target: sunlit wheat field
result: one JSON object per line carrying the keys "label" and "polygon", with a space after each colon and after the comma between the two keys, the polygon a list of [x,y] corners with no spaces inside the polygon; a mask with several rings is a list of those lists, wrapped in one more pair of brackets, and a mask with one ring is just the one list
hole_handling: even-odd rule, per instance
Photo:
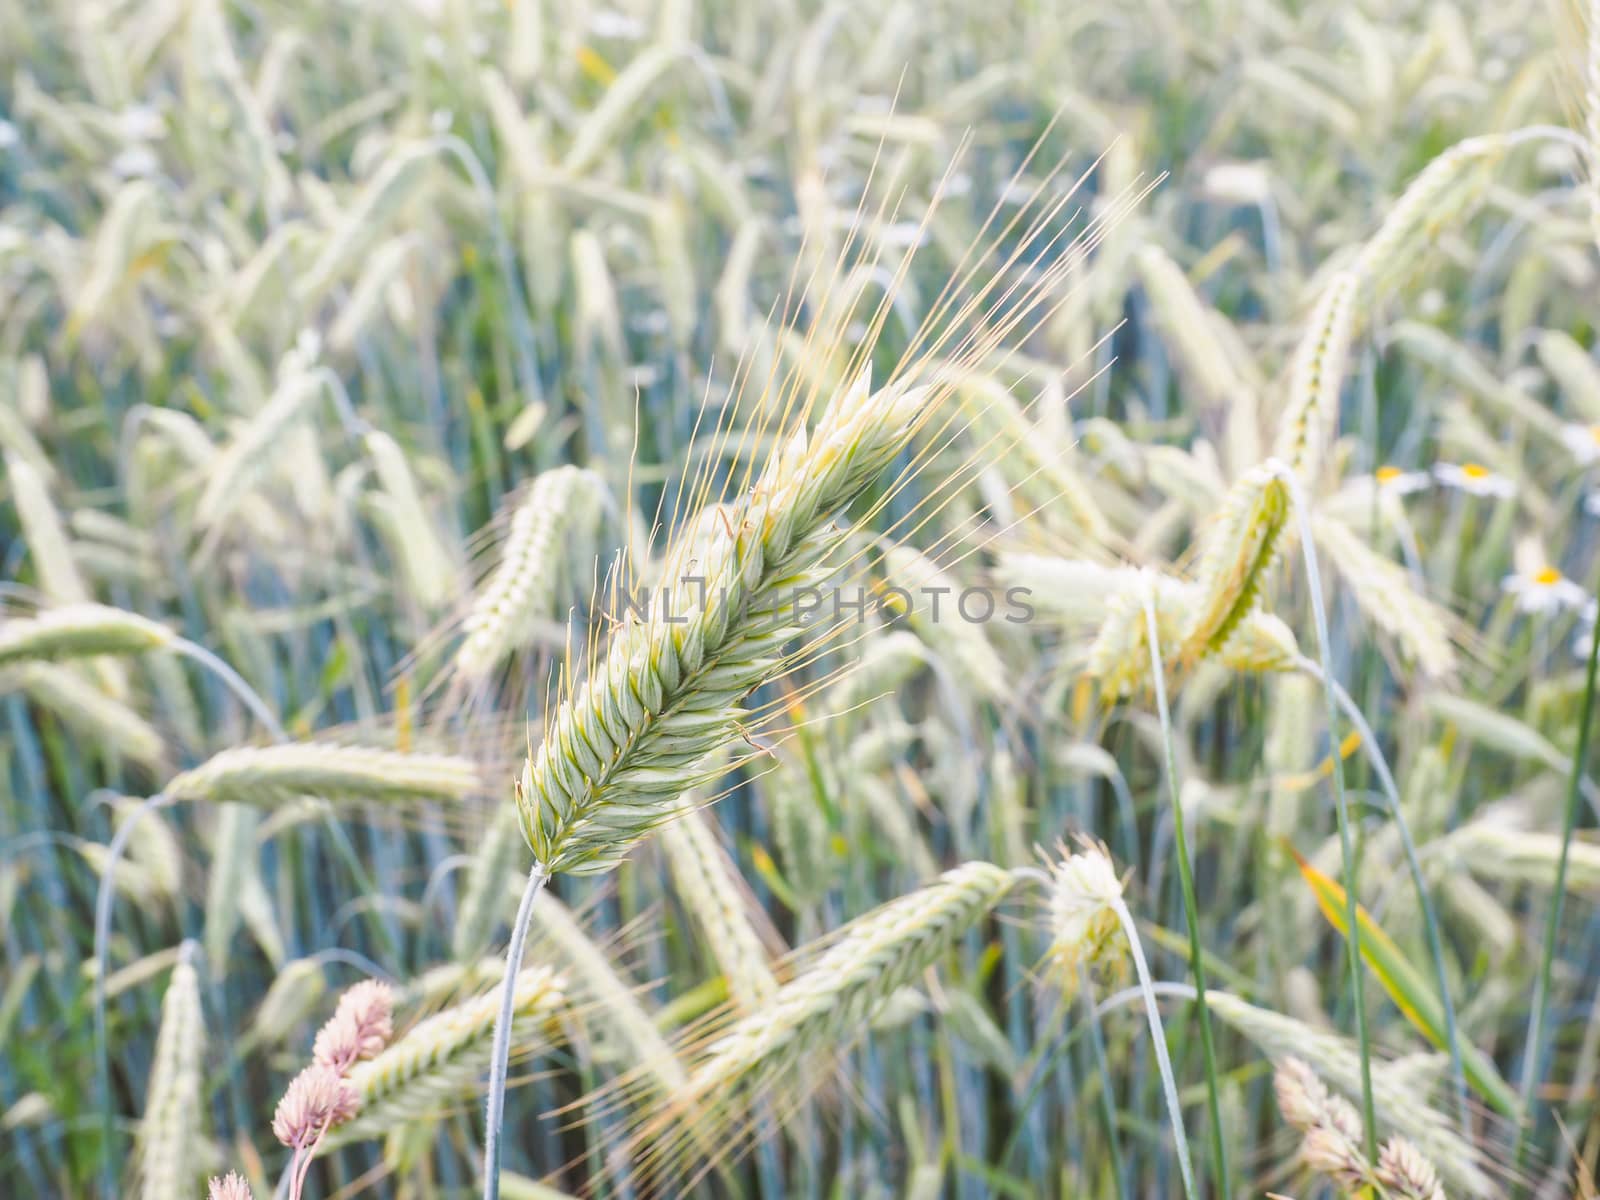
{"label": "sunlit wheat field", "polygon": [[758,0],[0,0],[0,1194],[78,1200],[477,1198],[1564,1200],[1600,1196],[1600,788],[1592,768],[1600,543],[1600,4],[1592,0],[1020,0]]}

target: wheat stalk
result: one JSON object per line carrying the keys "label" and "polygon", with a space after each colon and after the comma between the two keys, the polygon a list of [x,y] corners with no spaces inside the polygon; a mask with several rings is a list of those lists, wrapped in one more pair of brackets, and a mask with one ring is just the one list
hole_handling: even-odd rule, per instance
{"label": "wheat stalk", "polygon": [[[661,605],[616,632],[595,671],[575,686],[549,721],[538,751],[526,760],[517,788],[518,817],[535,859],[507,948],[508,975],[518,970],[534,898],[551,872],[596,874],[611,870],[638,841],[671,817],[675,797],[698,780],[699,764],[738,731],[738,701],[785,666],[785,645],[800,631],[796,594],[826,576],[821,564],[844,536],[828,523],[879,476],[910,439],[927,393],[894,385],[872,394],[865,369],[825,409],[809,434],[802,423],[785,437],[752,488],[725,511],[728,537],[706,543],[704,525],[666,558],[681,570],[698,569],[705,590],[681,622]],[[497,1200],[505,1063],[503,1039],[499,1038],[491,1076],[485,1158],[485,1200]]]}
{"label": "wheat stalk", "polygon": [[322,799],[415,800],[458,801],[482,789],[478,768],[468,760],[453,756],[323,744],[291,743],[275,746],[234,748],[220,752],[199,766],[175,776],[163,791],[169,801],[232,802],[270,808],[307,794]]}
{"label": "wheat stalk", "polygon": [[177,639],[166,626],[129,612],[93,603],[80,603],[42,610],[32,617],[13,617],[0,624],[0,666],[35,660],[57,660],[115,654],[138,654],[169,647]]}
{"label": "wheat stalk", "polygon": [[197,947],[187,942],[172,975],[162,1002],[160,1026],[146,1090],[145,1107],[137,1138],[140,1183],[139,1194],[142,1200],[187,1200],[196,1175],[192,1151],[200,1135],[201,1101],[201,1068],[205,1039],[198,976],[192,961]]}
{"label": "wheat stalk", "polygon": [[1048,874],[1036,876],[1048,889],[1051,928],[1050,953],[1060,987],[1070,997],[1080,985],[1100,973],[1114,980],[1121,972],[1125,950],[1133,960],[1155,1051],[1185,1196],[1196,1196],[1192,1163],[1175,1079],[1149,969],[1135,921],[1123,895],[1123,889],[1106,846],[1083,837],[1079,851],[1068,853],[1063,845]]}
{"label": "wheat stalk", "polygon": [[405,576],[411,592],[423,609],[431,612],[446,601],[454,585],[454,565],[442,545],[432,519],[424,505],[410,462],[396,439],[380,430],[367,430],[362,442],[374,465],[382,491],[372,499],[384,501],[381,510],[387,520],[389,549]]}

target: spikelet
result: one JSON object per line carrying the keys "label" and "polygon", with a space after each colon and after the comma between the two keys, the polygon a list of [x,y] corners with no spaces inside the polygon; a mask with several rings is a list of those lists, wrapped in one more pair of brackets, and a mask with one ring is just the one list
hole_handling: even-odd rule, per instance
{"label": "spikelet", "polygon": [[1317,516],[1312,521],[1315,542],[1352,594],[1363,613],[1379,628],[1393,637],[1403,652],[1427,675],[1436,679],[1447,679],[1455,674],[1456,658],[1450,635],[1452,620],[1449,614],[1417,592],[1404,568],[1370,549],[1349,526],[1335,519]]}
{"label": "spikelet", "polygon": [[704,941],[722,970],[730,997],[740,1014],[757,1012],[770,1000],[778,987],[765,950],[751,923],[735,867],[718,841],[710,817],[694,808],[694,800],[686,797],[683,811],[658,831],[678,897],[699,926]]}
{"label": "spikelet", "polygon": [[108,654],[138,654],[167,647],[175,639],[171,631],[161,624],[115,608],[91,603],[67,605],[42,611],[31,617],[13,617],[0,624],[0,666],[32,660],[58,660]]}
{"label": "spikelet", "polygon": [[875,481],[910,438],[924,394],[892,387],[871,395],[866,372],[830,403],[813,431],[797,430],[770,461],[752,491],[738,499],[729,537],[717,542],[701,568],[706,595],[685,614],[654,605],[646,620],[621,626],[594,673],[575,687],[550,720],[538,751],[526,761],[517,792],[522,828],[537,861],[551,872],[602,873],[613,868],[639,839],[670,817],[674,798],[697,781],[697,764],[735,733],[739,699],[783,668],[785,646],[799,631],[794,592],[819,578],[819,565],[842,536],[828,520]]}
{"label": "spikelet", "polygon": [[163,999],[160,1025],[147,1086],[144,1111],[138,1133],[139,1191],[140,1200],[188,1200],[198,1175],[193,1150],[202,1136],[199,1125],[204,1109],[201,1099],[201,1065],[205,1038],[198,976],[192,962],[194,946],[188,943],[173,972]]}
{"label": "spikelet", "polygon": [[201,765],[174,777],[163,791],[173,801],[224,801],[272,807],[304,795],[325,799],[418,800],[457,801],[482,789],[476,765],[461,757],[320,744],[286,744],[259,748],[243,747],[222,751]]}
{"label": "spikelet", "polygon": [[334,1014],[319,1031],[313,1046],[313,1061],[344,1076],[360,1061],[371,1059],[383,1051],[393,1035],[394,992],[386,982],[368,979],[357,983],[342,994]]}
{"label": "spikelet", "polygon": [[395,146],[338,217],[312,264],[296,279],[295,288],[302,301],[313,303],[338,282],[387,227],[397,212],[422,188],[438,148],[431,142],[407,142]]}
{"label": "spikelet", "polygon": [[118,828],[133,819],[133,814],[144,810],[143,815],[130,830],[126,850],[126,861],[135,865],[150,881],[154,894],[164,898],[177,898],[181,893],[184,868],[184,852],[179,838],[171,826],[156,812],[147,810],[143,801],[124,797],[114,797],[110,801]]}
{"label": "spikelet", "polygon": [[572,582],[566,563],[583,561],[593,542],[603,484],[593,472],[566,465],[538,475],[509,516],[509,529],[498,566],[477,595],[463,623],[465,636],[453,664],[462,677],[472,682],[486,679],[511,654],[527,641],[540,622],[558,619],[563,584]]}
{"label": "spikelet", "polygon": [[1337,427],[1340,392],[1355,326],[1355,304],[1360,278],[1356,271],[1348,269],[1336,272],[1323,287],[1302,334],[1291,363],[1286,404],[1280,421],[1274,453],[1307,483],[1316,476]]}
{"label": "spikelet", "polygon": [[[1429,1104],[1427,1094],[1404,1069],[1403,1064],[1374,1060],[1372,1073],[1375,1105],[1380,1126],[1401,1134],[1426,1155],[1452,1189],[1462,1195],[1483,1199],[1499,1194],[1476,1147],[1462,1138],[1453,1125]],[[1246,1002],[1228,992],[1207,991],[1207,1003],[1214,1014],[1256,1045],[1261,1052],[1276,1063],[1295,1056],[1309,1064],[1316,1074],[1347,1098],[1361,1096],[1360,1054],[1352,1041]]]}
{"label": "spikelet", "polygon": [[615,134],[631,116],[636,118],[644,111],[643,100],[664,74],[682,59],[685,50],[675,45],[658,44],[642,50],[611,83],[601,100],[588,111],[576,128],[562,164],[563,172],[580,177],[604,154]]}
{"label": "spikelet", "polygon": [[1272,614],[1255,612],[1247,616],[1215,657],[1215,661],[1229,670],[1254,674],[1297,670],[1301,655],[1295,635],[1286,623]]}
{"label": "spikelet", "polygon": [[[493,991],[425,1019],[374,1057],[353,1066],[345,1077],[360,1106],[354,1117],[332,1128],[319,1148],[319,1154],[348,1143],[383,1136],[398,1124],[446,1113],[471,1094],[488,1068],[494,1021],[501,1000],[498,984]],[[548,1043],[548,1031],[565,1004],[563,980],[547,968],[537,967],[522,971],[516,981],[512,1034],[514,1050],[530,1055]]]}
{"label": "spikelet", "polygon": [[1257,606],[1266,573],[1274,563],[1289,515],[1289,494],[1275,464],[1270,463],[1247,472],[1235,483],[1209,533],[1198,571],[1198,592],[1178,651],[1182,656],[1194,660],[1223,649]]}
{"label": "spikelet", "polygon": [[[330,1127],[349,1122],[359,1110],[358,1094],[339,1073],[320,1063],[313,1063],[302,1070],[290,1083],[275,1109],[272,1125],[273,1133],[279,1142],[295,1151],[296,1176],[303,1176],[307,1152],[322,1144]],[[292,1200],[299,1200],[300,1190],[298,1184],[290,1189]]]}
{"label": "spikelet", "polygon": [[[1200,585],[1143,569],[1122,568],[1104,578],[1115,581],[1117,589],[1095,604],[1105,610],[1096,635],[1087,650],[1086,673],[1098,681],[1108,697],[1126,697],[1149,685],[1150,655],[1144,598],[1149,593],[1154,604],[1163,659],[1171,666],[1178,660],[1175,652],[1200,603]],[[1230,671],[1261,673],[1291,670],[1296,667],[1300,653],[1293,633],[1283,620],[1253,608],[1240,617],[1232,634],[1210,658]],[[1091,608],[1087,602],[1078,610],[1087,615]],[[1075,612],[1068,625],[1082,620]]]}
{"label": "spikelet", "polygon": [[1583,422],[1600,423],[1600,365],[1568,332],[1557,330],[1545,330],[1539,334],[1535,345],[1540,363],[1556,384],[1560,393],[1577,411],[1575,415]]}

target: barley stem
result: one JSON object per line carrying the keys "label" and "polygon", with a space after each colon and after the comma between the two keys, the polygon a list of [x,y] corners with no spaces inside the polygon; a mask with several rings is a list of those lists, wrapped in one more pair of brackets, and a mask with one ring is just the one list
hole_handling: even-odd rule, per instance
{"label": "barley stem", "polygon": [[[1138,979],[1170,1119],[1185,1195],[1192,1199],[1197,1196],[1189,1148],[1164,1029],[1155,996],[1154,986],[1135,922],[1124,900],[1118,897],[1112,905],[1128,939]],[[1218,1186],[1222,1197],[1229,1196],[1226,1163],[1223,1154],[1213,1058],[1206,1024],[1202,1023],[1202,1030],[1208,1069],[1208,1090],[1215,1152],[1220,1164]],[[1205,1013],[1203,984],[1196,990],[1201,1012]]]}
{"label": "barley stem", "polygon": [[533,905],[549,877],[549,872],[536,860],[531,867],[508,943],[500,1006],[496,1019],[492,1045],[486,1121],[483,1200],[498,1200],[500,1189],[500,1147],[509,1054],[509,1045],[516,993],[515,981],[520,972]]}
{"label": "barley stem", "polygon": [[273,739],[280,742],[289,740],[284,728],[259,695],[237,671],[210,650],[185,638],[177,637],[168,646],[172,651],[197,663],[211,672],[257,720]]}
{"label": "barley stem", "polygon": [[[1196,998],[1206,1076],[1214,1177],[1219,1196],[1225,1199],[1232,1195],[1225,1144],[1223,1139],[1214,1044],[1206,996],[1207,986],[1199,926],[1198,906],[1188,848],[1186,827],[1177,778],[1178,768],[1166,688],[1153,589],[1146,589],[1144,607],[1152,674],[1165,751],[1165,775],[1174,818],[1175,844],[1182,897],[1190,945],[1190,964],[1196,983]],[[1156,1021],[1149,989],[1149,977],[1136,936],[1130,937],[1152,1021]],[[1174,1111],[1174,1136],[1181,1148],[1180,1161],[1188,1154],[1182,1142],[1182,1130]],[[1156,1027],[1151,1031],[1157,1044],[1158,1062],[1166,1058],[1165,1044]],[[1169,1095],[1169,1105],[1175,1105],[1175,1096]],[[1165,1066],[1163,1074],[1170,1075],[1170,1065]]]}

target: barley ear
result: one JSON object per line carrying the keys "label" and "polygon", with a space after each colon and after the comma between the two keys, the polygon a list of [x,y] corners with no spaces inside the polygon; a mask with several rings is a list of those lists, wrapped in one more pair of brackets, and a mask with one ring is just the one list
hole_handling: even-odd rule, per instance
{"label": "barley ear", "polygon": [[1269,463],[1245,473],[1230,491],[1220,515],[1210,530],[1199,568],[1199,591],[1180,645],[1180,654],[1191,660],[1222,650],[1258,604],[1264,578],[1275,561],[1288,520],[1288,492],[1275,463]]}
{"label": "barley ear", "polygon": [[1360,276],[1348,268],[1333,275],[1317,298],[1291,362],[1286,406],[1282,415],[1274,453],[1306,481],[1315,476],[1337,427],[1340,389],[1347,366],[1354,329],[1355,300]]}
{"label": "barley ear", "polygon": [[696,810],[691,799],[676,818],[662,827],[659,835],[678,895],[700,929],[705,942],[723,973],[731,999],[741,1013],[757,1012],[778,989],[764,947],[751,924],[737,871],[717,839],[711,818]]}
{"label": "barley ear", "polygon": [[799,968],[766,1005],[711,1037],[707,1051],[682,1090],[635,1134],[630,1146],[649,1148],[639,1168],[655,1184],[670,1183],[690,1167],[687,1160],[707,1146],[730,1155],[752,1133],[748,1112],[760,1109],[775,1088],[795,1083],[801,1090],[816,1082],[814,1067],[853,1045],[891,996],[914,981],[945,954],[962,935],[978,926],[1022,877],[986,862],[971,862],[944,873],[937,881],[888,903],[847,924],[819,953],[798,952]]}
{"label": "barley ear", "polygon": [[192,943],[186,943],[163,998],[159,1030],[146,1091],[145,1107],[137,1137],[141,1200],[188,1200],[199,1172],[194,1167],[193,1149],[202,1136],[198,1124],[204,1110],[201,1101],[201,1063],[205,1039],[198,976],[192,961],[198,948]]}

